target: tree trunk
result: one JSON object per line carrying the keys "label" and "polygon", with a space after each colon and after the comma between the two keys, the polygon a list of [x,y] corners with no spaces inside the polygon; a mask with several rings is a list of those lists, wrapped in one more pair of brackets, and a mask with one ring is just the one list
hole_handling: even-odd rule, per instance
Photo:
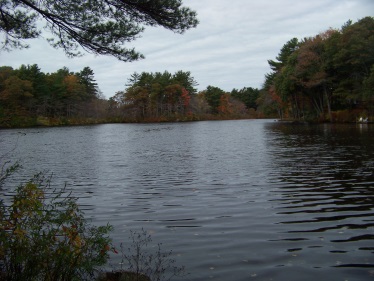
{"label": "tree trunk", "polygon": [[328,114],[329,116],[330,122],[333,122],[331,110],[331,103],[328,93],[326,86],[325,84],[324,87],[324,92],[326,100],[328,110]]}

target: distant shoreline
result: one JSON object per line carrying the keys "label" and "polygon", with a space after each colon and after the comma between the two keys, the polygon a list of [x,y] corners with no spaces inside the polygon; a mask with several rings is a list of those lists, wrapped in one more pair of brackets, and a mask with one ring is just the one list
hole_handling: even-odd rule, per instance
{"label": "distant shoreline", "polygon": [[357,122],[351,121],[348,122],[340,121],[331,122],[327,121],[309,121],[288,119],[270,118],[253,118],[249,117],[233,118],[218,118],[218,116],[210,116],[213,118],[203,118],[188,120],[178,120],[180,119],[172,120],[155,121],[153,120],[131,121],[127,120],[122,121],[116,120],[95,120],[91,119],[83,120],[74,120],[73,119],[71,123],[70,120],[66,120],[58,122],[55,121],[50,123],[36,124],[28,126],[0,126],[0,130],[11,129],[36,128],[68,127],[81,126],[101,125],[108,124],[152,124],[175,123],[180,123],[206,121],[218,121],[241,120],[259,120],[263,119],[268,120],[274,120],[274,122],[290,123],[302,125],[303,124],[352,124],[369,125],[374,124],[374,121],[369,121],[365,122],[355,121]]}

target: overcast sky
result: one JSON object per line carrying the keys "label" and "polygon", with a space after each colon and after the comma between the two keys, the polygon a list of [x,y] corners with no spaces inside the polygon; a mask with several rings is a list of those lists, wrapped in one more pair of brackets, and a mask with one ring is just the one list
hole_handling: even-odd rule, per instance
{"label": "overcast sky", "polygon": [[203,90],[209,85],[219,87],[226,91],[230,91],[234,88],[240,89],[246,87],[260,88],[264,81],[264,75],[270,71],[267,60],[275,58],[284,44],[294,37],[301,39],[305,37],[314,36],[330,28],[339,28],[350,19],[354,22],[366,16],[374,16],[374,0],[315,0],[311,1],[281,0],[183,0],[184,5],[197,11],[200,24],[194,29],[189,30],[182,35],[160,28],[147,28],[142,37],[131,43],[128,47],[134,47],[146,56],[144,60],[130,63],[125,63],[110,57],[87,54],[82,57],[71,59],[67,58],[62,50],[55,50],[43,40],[31,40],[29,49],[6,52],[0,52],[0,65],[5,65],[17,68],[22,64],[37,64],[43,72],[53,72],[65,66],[75,73],[87,66],[92,68],[100,89],[107,98],[113,96],[117,91],[124,90],[128,78],[135,72],[161,72],[168,71],[173,73],[179,70],[189,71],[198,83],[198,89]]}

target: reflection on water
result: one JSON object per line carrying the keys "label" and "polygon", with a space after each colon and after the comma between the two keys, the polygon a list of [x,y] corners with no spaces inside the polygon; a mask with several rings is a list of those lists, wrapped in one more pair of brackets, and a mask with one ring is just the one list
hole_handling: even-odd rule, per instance
{"label": "reflection on water", "polygon": [[[356,268],[374,268],[373,246],[374,242],[374,218],[373,213],[374,201],[373,128],[351,125],[309,125],[273,124],[268,127],[269,134],[275,138],[268,138],[274,160],[274,175],[278,188],[273,191],[280,194],[280,198],[274,199],[278,204],[276,213],[282,217],[278,223],[285,226],[285,241],[294,241],[291,251],[295,251],[302,254],[313,249],[320,259],[319,268],[327,267]],[[358,280],[365,280],[373,277],[373,270],[361,275],[352,270],[351,278]]]}
{"label": "reflection on water", "polygon": [[[0,131],[0,155],[10,150],[11,159],[21,159],[24,169],[15,177],[26,179],[33,171],[48,170],[54,174],[54,183],[58,185],[67,182],[77,196],[87,215],[97,224],[104,224],[109,221],[115,228],[113,236],[116,243],[127,239],[129,230],[143,227],[151,233],[154,241],[162,242],[165,249],[172,249],[178,262],[186,267],[190,274],[182,280],[317,280],[372,280],[374,276],[374,174],[374,142],[372,125],[302,125],[260,120],[156,124],[124,124],[78,127],[25,129]],[[16,150],[12,151],[17,140]]]}

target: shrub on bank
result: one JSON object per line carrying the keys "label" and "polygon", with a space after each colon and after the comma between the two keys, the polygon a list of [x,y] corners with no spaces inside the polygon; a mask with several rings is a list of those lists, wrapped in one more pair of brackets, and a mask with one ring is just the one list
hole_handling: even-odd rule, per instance
{"label": "shrub on bank", "polygon": [[54,281],[91,280],[96,270],[107,262],[109,251],[113,250],[108,234],[112,227],[108,225],[99,227],[93,226],[85,219],[74,198],[65,189],[57,190],[50,187],[49,180],[40,174],[25,184],[18,187],[10,202],[0,201],[0,280],[49,280]]}

